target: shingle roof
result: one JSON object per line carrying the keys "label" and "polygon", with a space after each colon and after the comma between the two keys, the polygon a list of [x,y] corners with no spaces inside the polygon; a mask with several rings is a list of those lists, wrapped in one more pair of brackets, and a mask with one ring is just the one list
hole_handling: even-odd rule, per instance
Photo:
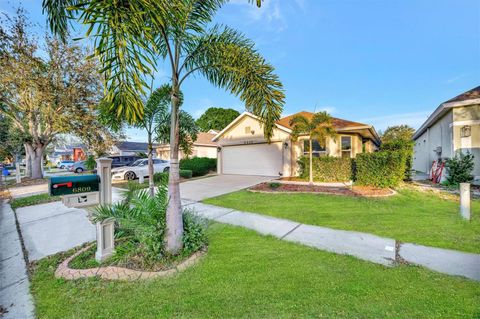
{"label": "shingle roof", "polygon": [[478,86],[457,96],[443,103],[445,103],[456,102],[480,98],[480,86]]}
{"label": "shingle roof", "polygon": [[217,143],[213,142],[212,141],[216,134],[214,134],[206,132],[200,132],[197,134],[197,138],[195,142],[194,141],[194,146],[195,144],[208,145],[217,146]]}
{"label": "shingle roof", "polygon": [[148,143],[138,142],[132,142],[124,141],[116,144],[116,145],[120,150],[125,151],[145,151],[145,153],[148,149]]}
{"label": "shingle roof", "polygon": [[[337,130],[352,127],[365,126],[369,126],[369,125],[357,122],[350,121],[333,117],[332,116],[333,121],[333,125]],[[307,119],[311,119],[315,113],[303,111],[295,114],[294,114],[284,117],[277,121],[277,125],[278,124],[287,128],[292,129],[292,126],[290,125],[290,121],[293,117],[297,115],[301,115],[307,118]]]}

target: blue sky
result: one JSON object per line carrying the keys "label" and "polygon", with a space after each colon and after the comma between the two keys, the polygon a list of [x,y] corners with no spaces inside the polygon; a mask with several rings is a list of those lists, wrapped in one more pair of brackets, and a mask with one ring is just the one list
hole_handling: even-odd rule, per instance
{"label": "blue sky", "polygon": [[[328,110],[335,117],[372,124],[380,131],[394,124],[409,124],[417,129],[430,113],[442,102],[480,84],[480,1],[473,0],[265,0],[260,10],[245,0],[233,0],[218,12],[214,22],[228,25],[241,31],[256,43],[257,48],[276,69],[285,88],[286,96],[284,116],[300,111]],[[184,83],[183,90],[185,96],[184,109],[197,118],[209,106],[234,108],[243,112],[243,105],[239,99],[213,86],[199,76]],[[41,0],[24,0],[23,4],[34,21],[44,24],[46,19],[41,13]],[[156,85],[168,81],[168,69],[162,66],[156,77]],[[128,134],[132,140],[140,141],[144,139],[143,131],[129,130]],[[0,10],[12,12],[12,2],[0,0]]]}

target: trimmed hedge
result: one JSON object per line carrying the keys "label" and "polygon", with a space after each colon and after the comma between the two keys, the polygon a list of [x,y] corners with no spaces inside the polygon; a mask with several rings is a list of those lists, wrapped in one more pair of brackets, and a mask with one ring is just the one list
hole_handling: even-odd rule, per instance
{"label": "trimmed hedge", "polygon": [[180,170],[179,175],[180,173],[180,177],[185,178],[187,179],[192,178],[193,174],[192,170]]}
{"label": "trimmed hedge", "polygon": [[[154,174],[154,183],[160,183],[163,181],[168,182],[169,173],[167,172],[160,172]],[[179,173],[180,177],[188,179],[192,178],[193,172],[190,170],[180,170]]]}
{"label": "trimmed hedge", "polygon": [[373,186],[383,188],[399,186],[397,185],[403,180],[405,173],[407,157],[407,152],[399,151],[381,151],[379,152],[358,154],[355,161],[356,163],[356,170],[355,175],[357,184]]}
{"label": "trimmed hedge", "polygon": [[191,158],[185,158],[180,160],[180,170],[191,170],[194,177],[195,176],[202,176],[207,174],[211,171],[216,171],[217,161],[215,158],[199,157],[195,157]]}
{"label": "trimmed hedge", "polygon": [[[352,180],[352,159],[346,158],[326,156],[316,157],[312,158],[313,170],[313,180],[316,182],[346,182]],[[302,156],[298,161],[300,173],[300,177],[308,179],[309,177],[309,156]]]}

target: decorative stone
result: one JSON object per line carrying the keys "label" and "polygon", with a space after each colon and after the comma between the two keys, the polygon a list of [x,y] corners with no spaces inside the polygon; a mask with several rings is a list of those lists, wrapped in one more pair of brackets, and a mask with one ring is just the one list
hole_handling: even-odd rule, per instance
{"label": "decorative stone", "polygon": [[145,176],[141,175],[139,177],[139,184],[143,184],[144,182],[144,177]]}

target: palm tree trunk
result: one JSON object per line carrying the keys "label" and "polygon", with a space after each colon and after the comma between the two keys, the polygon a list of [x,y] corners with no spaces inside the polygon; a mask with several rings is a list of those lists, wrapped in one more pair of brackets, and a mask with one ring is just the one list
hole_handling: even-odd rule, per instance
{"label": "palm tree trunk", "polygon": [[312,139],[310,139],[309,142],[309,184],[312,185],[313,185],[313,168],[312,164],[313,160],[312,159],[313,155],[312,148]]}
{"label": "palm tree trunk", "polygon": [[154,177],[153,158],[153,153],[152,155],[153,149],[151,132],[148,132],[148,163],[149,183],[149,191],[151,196],[153,197],[154,195],[154,183],[153,179]]}
{"label": "palm tree trunk", "polygon": [[181,208],[181,201],[179,183],[180,178],[179,173],[179,162],[178,158],[179,148],[179,96],[179,88],[177,83],[173,83],[172,87],[171,110],[170,146],[170,167],[168,188],[169,200],[166,215],[166,251],[171,254],[178,254],[182,248],[183,226],[183,220]]}

